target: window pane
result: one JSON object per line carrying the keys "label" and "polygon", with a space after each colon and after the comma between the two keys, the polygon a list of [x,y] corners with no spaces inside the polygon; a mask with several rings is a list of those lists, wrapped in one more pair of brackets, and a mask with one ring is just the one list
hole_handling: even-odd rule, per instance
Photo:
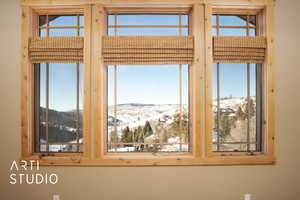
{"label": "window pane", "polygon": [[249,15],[249,25],[252,26],[256,26],[256,16],[255,15],[251,15],[250,17]]}
{"label": "window pane", "polygon": [[49,29],[49,36],[77,36],[77,29],[67,28],[57,28],[53,29]]}
{"label": "window pane", "polygon": [[108,25],[115,25],[115,15],[108,15]]}
{"label": "window pane", "polygon": [[[68,142],[76,140],[76,111],[76,69],[75,64],[49,64],[49,142],[55,142],[59,143],[62,142]],[[54,146],[49,146],[54,148],[53,149],[49,148],[50,151],[55,151]]]}
{"label": "window pane", "polygon": [[[38,113],[39,117],[39,121],[36,123],[39,123],[38,127],[39,135],[38,141],[41,143],[45,143],[47,141],[46,136],[46,66],[45,64],[41,64],[39,65],[35,65],[35,69],[39,74],[39,76],[37,80],[35,81],[39,81],[39,88],[37,88],[39,92],[39,95],[35,95],[35,96],[39,96],[39,102],[35,102],[38,103],[40,104],[38,106],[37,104],[39,110]],[[46,151],[46,150],[47,149],[43,150]]]}
{"label": "window pane", "polygon": [[252,28],[250,28],[249,31],[249,36],[256,36],[256,29]]}
{"label": "window pane", "polygon": [[214,66],[213,93],[214,105],[213,103],[214,119],[215,124],[214,126],[215,130],[213,139],[214,145],[214,150],[227,151],[244,150],[239,148],[236,149],[237,145],[233,145],[227,144],[222,146],[219,144],[225,143],[242,142],[246,142],[247,130],[247,122],[245,117],[242,113],[241,115],[239,110],[244,108],[245,102],[247,95],[247,71],[246,64],[223,63],[219,65],[219,105],[217,97],[218,93],[217,82],[218,77],[217,74],[218,70],[217,65]]}
{"label": "window pane", "polygon": [[39,17],[39,26],[46,26],[46,15],[42,15],[40,16]]}
{"label": "window pane", "polygon": [[217,24],[217,16],[215,15],[213,15],[212,20],[212,21],[213,24],[211,25],[216,26]]}
{"label": "window pane", "polygon": [[84,26],[84,17],[85,16],[81,15],[79,17],[79,24],[80,26]]}
{"label": "window pane", "polygon": [[[257,136],[257,122],[256,118],[257,112],[256,114],[257,109],[256,93],[256,88],[257,90],[256,83],[257,78],[256,75],[256,65],[254,64],[250,64],[250,76],[250,97],[249,101],[247,101],[249,105],[248,104],[247,112],[249,112],[249,126],[250,142],[253,144],[255,144],[258,139],[256,136]],[[256,151],[256,145],[251,145],[250,148],[251,151]]]}
{"label": "window pane", "polygon": [[[40,147],[39,152],[47,151],[47,144],[49,144],[48,152],[78,152],[82,151],[82,120],[83,98],[83,66],[79,64],[55,63],[50,63],[48,69],[46,64],[40,64],[40,82],[38,95],[40,96],[40,101],[39,103],[40,107],[39,111],[40,119],[39,137]],[[49,78],[47,83],[47,73]],[[47,96],[48,98],[48,107],[47,104]],[[39,70],[37,66],[35,70]],[[48,84],[48,90],[46,89]]]}
{"label": "window pane", "polygon": [[[157,14],[147,15],[141,14],[138,14],[134,15],[118,15],[117,18],[117,24],[120,25],[178,25],[179,23],[179,15],[165,15]],[[188,19],[187,15],[182,15],[182,25],[188,25]],[[109,20],[113,20],[113,18],[109,18]]]}
{"label": "window pane", "polygon": [[[129,152],[133,151],[140,152],[167,151],[189,151],[189,144],[180,144],[180,137],[182,142],[189,142],[188,129],[188,66],[183,64],[181,73],[179,66],[112,66],[108,67],[108,142],[114,142],[119,144],[107,144],[108,151],[113,152]],[[182,111],[180,115],[180,73],[182,77],[182,94],[185,98],[182,98]],[[113,104],[116,97],[116,105]]]}
{"label": "window pane", "polygon": [[82,28],[80,28],[79,36],[84,36],[84,29]]}
{"label": "window pane", "polygon": [[46,30],[47,29],[40,29],[39,32],[39,36],[46,36],[47,35]]}
{"label": "window pane", "polygon": [[77,16],[64,16],[54,15],[50,15],[48,16],[49,22],[49,26],[77,26]]}
{"label": "window pane", "polygon": [[247,31],[246,29],[236,28],[220,28],[219,30],[219,34],[222,36],[247,36]]}
{"label": "window pane", "polygon": [[229,15],[219,15],[219,25],[224,26],[246,26],[247,24],[246,16],[237,16],[231,15],[233,16]]}
{"label": "window pane", "polygon": [[261,132],[260,128],[262,121],[257,119],[257,90],[261,91],[261,88],[257,87],[257,66],[254,64],[228,63],[221,63],[213,65],[213,91],[212,95],[213,99],[213,117],[214,121],[213,132],[213,151],[260,151],[261,136]]}
{"label": "window pane", "polygon": [[181,15],[182,19],[181,24],[184,25],[189,25],[189,16],[187,15]]}
{"label": "window pane", "polygon": [[[179,28],[118,28],[117,31],[117,35],[179,35]],[[188,28],[182,28],[182,35],[188,35]],[[113,35],[115,34],[114,30],[116,29],[112,28],[109,28],[108,33],[109,35]]]}
{"label": "window pane", "polygon": [[213,36],[217,36],[217,29],[215,28],[212,29],[212,34]]}

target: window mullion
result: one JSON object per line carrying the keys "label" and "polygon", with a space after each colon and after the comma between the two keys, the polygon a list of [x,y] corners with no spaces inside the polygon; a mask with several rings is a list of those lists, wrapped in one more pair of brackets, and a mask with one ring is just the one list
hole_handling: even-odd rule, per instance
{"label": "window mullion", "polygon": [[46,63],[46,115],[45,119],[46,125],[46,152],[49,152],[49,63]]}
{"label": "window mullion", "polygon": [[40,106],[41,108],[40,101],[40,80],[41,82],[40,73],[41,73],[40,66],[41,68],[40,64],[34,64],[34,74],[35,78],[34,80],[35,90],[34,95],[35,93],[35,119],[34,117],[35,121],[35,150],[39,152],[40,152],[40,133],[41,135],[40,126],[41,122],[40,117]]}
{"label": "window mullion", "polygon": [[[113,77],[114,89],[114,129],[113,134],[114,132],[113,139],[113,140],[115,152],[117,152],[118,145],[117,134],[118,129],[117,128],[117,70],[118,72],[116,64],[114,67]],[[118,24],[117,19],[117,15],[114,15],[114,24],[116,25]],[[117,33],[117,25],[114,30],[114,34],[116,37]]]}
{"label": "window mullion", "polygon": [[[182,151],[183,134],[182,123],[182,114],[183,110],[182,106],[183,92],[183,73],[182,64],[180,64],[179,67],[179,129],[180,147],[180,151]],[[179,35],[182,35],[182,30],[181,26],[182,22],[182,15],[179,15]]]}
{"label": "window mullion", "polygon": [[251,119],[250,113],[251,115],[250,110],[250,83],[251,85],[250,80],[250,63],[247,63],[247,106],[246,104],[247,108],[247,151],[250,151],[250,117]]}
{"label": "window mullion", "polygon": [[46,17],[46,36],[49,36],[49,18],[47,14]]}
{"label": "window mullion", "polygon": [[114,88],[113,86],[114,90],[114,128],[113,143],[115,143],[115,145],[112,145],[115,147],[115,151],[117,151],[117,142],[118,144],[117,135],[117,67],[115,64],[114,68],[113,77]]}
{"label": "window mullion", "polygon": [[217,130],[217,151],[220,151],[220,119],[221,115],[220,110],[220,65],[221,64],[217,63],[217,78],[216,76],[217,82],[217,128],[216,126]]}

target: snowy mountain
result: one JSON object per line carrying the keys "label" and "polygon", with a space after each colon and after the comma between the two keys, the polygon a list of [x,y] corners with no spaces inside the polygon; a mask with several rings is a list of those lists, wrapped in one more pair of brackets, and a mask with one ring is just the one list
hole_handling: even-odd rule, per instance
{"label": "snowy mountain", "polygon": [[[170,117],[179,112],[179,105],[177,104],[138,104],[130,103],[128,104],[121,104],[117,105],[117,125],[122,128],[128,126],[129,128],[136,127],[140,125],[144,125],[146,121],[161,120],[167,121],[170,120]],[[109,106],[108,109],[108,125],[109,129],[112,126],[115,119],[114,116],[114,106]],[[182,106],[184,107],[185,112],[187,112],[187,105]]]}

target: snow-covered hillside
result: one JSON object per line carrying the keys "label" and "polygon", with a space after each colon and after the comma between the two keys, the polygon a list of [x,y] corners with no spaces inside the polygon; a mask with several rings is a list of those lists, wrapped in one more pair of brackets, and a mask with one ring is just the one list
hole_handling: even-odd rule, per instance
{"label": "snow-covered hillside", "polygon": [[[220,108],[223,109],[233,109],[231,110],[236,111],[238,107],[239,106],[240,106],[246,102],[246,98],[242,98],[244,97],[240,98],[235,98],[221,99],[220,102]],[[213,111],[216,112],[217,106],[217,100],[213,100]],[[251,97],[254,102],[255,104],[255,98],[253,97]]]}
{"label": "snow-covered hillside", "polygon": [[[117,105],[117,123],[118,127],[123,128],[127,126],[130,128],[136,127],[140,125],[144,125],[146,121],[158,120],[169,120],[171,119],[167,116],[172,116],[177,113],[179,112],[179,105],[177,104],[119,104],[121,105]],[[110,128],[113,124],[115,118],[114,115],[114,106],[109,106],[108,111],[108,127]],[[187,112],[187,105],[182,106],[184,107],[185,112]],[[165,122],[168,123],[167,121]]]}

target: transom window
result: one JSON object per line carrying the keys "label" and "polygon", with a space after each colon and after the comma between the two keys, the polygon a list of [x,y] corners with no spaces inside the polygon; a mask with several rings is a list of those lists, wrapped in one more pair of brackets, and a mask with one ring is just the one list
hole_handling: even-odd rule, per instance
{"label": "transom window", "polygon": [[213,35],[228,36],[255,36],[257,31],[256,30],[257,19],[256,15],[223,15],[215,14],[217,15],[213,15]]}
{"label": "transom window", "polygon": [[39,35],[42,36],[83,36],[84,32],[84,26],[83,28],[84,19],[83,15],[77,14],[79,15],[40,15],[39,18]]}
{"label": "transom window", "polygon": [[183,15],[175,14],[118,14],[112,15],[112,14],[108,16],[108,35],[188,35],[188,15],[182,14]]}

